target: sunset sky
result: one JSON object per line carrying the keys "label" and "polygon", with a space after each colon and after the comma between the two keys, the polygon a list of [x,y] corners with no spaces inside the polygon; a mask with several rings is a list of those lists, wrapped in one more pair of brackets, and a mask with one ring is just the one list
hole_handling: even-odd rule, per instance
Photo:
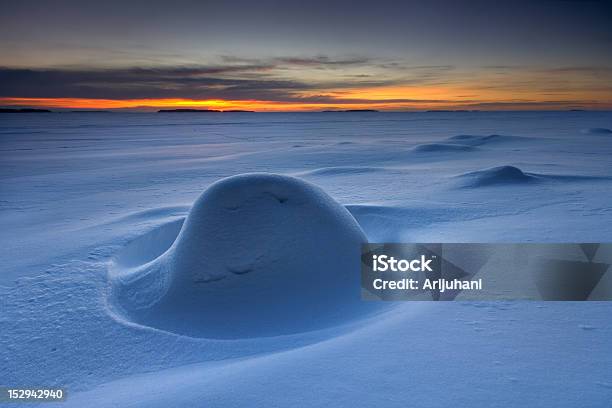
{"label": "sunset sky", "polygon": [[396,2],[382,1],[321,2],[259,1],[255,2],[159,1],[90,2],[74,1],[17,2],[0,0],[0,105],[76,109],[112,109],[153,110],[161,108],[242,109],[261,111],[287,111],[370,108],[384,110],[456,109],[612,109],[612,6],[606,1],[458,1]]}

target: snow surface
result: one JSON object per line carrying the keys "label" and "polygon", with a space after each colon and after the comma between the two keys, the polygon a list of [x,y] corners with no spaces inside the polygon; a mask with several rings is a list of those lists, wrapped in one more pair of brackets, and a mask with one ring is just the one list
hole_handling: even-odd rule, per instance
{"label": "snow surface", "polygon": [[[359,300],[359,274],[318,292],[316,272],[303,267],[304,259],[322,248],[344,251],[337,241],[347,237],[358,243],[364,234],[370,242],[604,242],[612,241],[612,138],[598,129],[612,128],[612,112],[438,113],[186,114],[69,113],[37,115],[4,115],[0,120],[0,259],[0,386],[66,386],[70,397],[61,407],[273,406],[494,407],[609,407],[612,396],[612,304],[605,302],[414,302],[376,303],[372,311]],[[253,296],[224,308],[219,303],[200,298],[180,278],[190,267],[180,262],[210,262],[225,278],[207,283],[219,289]],[[281,190],[266,181],[272,176],[244,176],[220,183],[223,195],[206,189],[226,176],[266,172],[299,177],[309,184],[281,177]],[[223,214],[224,197],[242,198],[241,189],[251,191],[255,200],[236,206],[248,220]],[[186,322],[171,321],[147,312],[161,305],[171,299]],[[291,263],[294,277],[267,282],[264,273],[282,273],[275,259]],[[138,282],[166,267],[168,281],[142,289]],[[294,197],[304,202],[284,215],[277,211]],[[192,245],[202,249],[173,260],[171,255]],[[280,296],[256,295],[270,288]],[[228,224],[227,235],[218,229],[220,221]],[[348,267],[352,261],[343,255],[338,262]],[[314,226],[306,218],[328,220]],[[282,251],[262,251],[280,245]]]}

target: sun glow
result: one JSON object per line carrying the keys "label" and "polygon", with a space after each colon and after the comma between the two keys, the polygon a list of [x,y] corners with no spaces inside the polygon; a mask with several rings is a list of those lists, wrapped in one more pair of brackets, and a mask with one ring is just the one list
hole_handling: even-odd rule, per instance
{"label": "sun glow", "polygon": [[339,109],[365,109],[369,108],[382,109],[422,108],[437,105],[428,101],[423,103],[417,101],[409,103],[398,103],[381,98],[380,100],[352,101],[350,103],[342,102],[343,97],[341,96],[338,103],[331,102],[284,102],[253,100],[218,100],[168,99],[131,99],[123,100],[76,98],[0,98],[0,106],[21,106],[63,109],[139,109],[145,110],[183,108],[193,108],[223,110],[286,111],[303,111],[318,110],[330,108]]}
{"label": "sun glow", "polygon": [[[162,109],[193,108],[225,111],[232,110],[265,111],[275,112],[288,111],[307,111],[359,109],[398,110],[461,109],[480,109],[482,104],[500,104],[500,109],[559,109],[572,108],[577,106],[581,108],[610,109],[612,105],[593,93],[588,94],[574,95],[571,99],[566,95],[545,100],[536,92],[519,92],[509,95],[491,90],[482,90],[436,87],[409,87],[399,86],[393,87],[330,90],[302,94],[292,101],[241,100],[168,98],[152,99],[104,99],[82,98],[34,98],[6,97],[0,98],[0,107],[32,107],[52,109],[127,110],[152,111]],[[582,100],[580,104],[571,101]],[[495,105],[489,108],[483,109],[496,109]]]}

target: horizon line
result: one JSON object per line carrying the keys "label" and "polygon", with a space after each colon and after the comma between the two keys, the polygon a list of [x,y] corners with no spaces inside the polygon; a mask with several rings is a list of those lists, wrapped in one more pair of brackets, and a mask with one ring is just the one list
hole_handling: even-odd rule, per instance
{"label": "horizon line", "polygon": [[106,99],[84,98],[56,98],[8,97],[0,97],[0,108],[9,109],[43,109],[64,111],[75,110],[89,111],[96,110],[112,111],[153,112],[161,110],[192,109],[196,110],[274,112],[310,112],[360,110],[374,110],[384,112],[455,111],[556,111],[579,110],[601,111],[612,110],[612,101],[574,100],[537,100],[529,99],[465,101],[433,100],[423,100],[413,99],[408,102],[382,99],[332,103],[292,101],[291,102],[267,100],[235,100],[213,99],[199,100],[180,98]]}

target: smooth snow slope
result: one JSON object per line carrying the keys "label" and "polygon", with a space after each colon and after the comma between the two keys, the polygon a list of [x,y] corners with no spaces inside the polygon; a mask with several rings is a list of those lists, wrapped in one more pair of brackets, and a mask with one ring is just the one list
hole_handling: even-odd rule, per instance
{"label": "smooth snow slope", "polygon": [[[307,325],[299,314],[290,327],[273,321],[276,326],[229,332],[220,325],[198,333],[169,332],[164,325],[144,323],[116,309],[112,276],[154,263],[174,244],[193,202],[214,182],[240,173],[267,172],[297,176],[311,183],[348,209],[370,242],[612,242],[612,137],[601,129],[612,129],[611,112],[470,113],[170,114],[78,114],[4,115],[0,121],[0,386],[67,386],[70,398],[59,406],[160,406],[256,406],[509,407],[608,407],[612,396],[612,307],[609,303],[461,302],[439,304],[409,302],[384,304],[377,313]],[[201,237],[208,246],[232,242]],[[244,237],[247,233],[237,222],[230,230]],[[291,316],[279,307],[279,323]],[[336,290],[350,302],[350,298],[343,285]],[[524,176],[535,182],[515,182]],[[264,200],[263,209],[276,204]]]}

